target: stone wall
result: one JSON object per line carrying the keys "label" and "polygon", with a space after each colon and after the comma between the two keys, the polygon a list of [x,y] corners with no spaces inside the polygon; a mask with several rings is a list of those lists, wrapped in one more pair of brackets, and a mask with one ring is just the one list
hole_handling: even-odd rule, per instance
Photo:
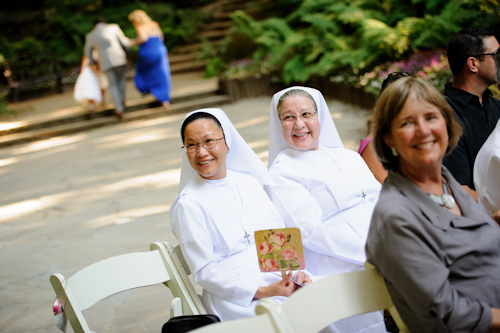
{"label": "stone wall", "polygon": [[271,96],[278,91],[290,86],[299,85],[315,88],[321,91],[325,98],[330,99],[334,99],[359,106],[366,109],[373,109],[376,98],[375,96],[366,92],[362,88],[358,88],[344,84],[331,82],[328,78],[320,77],[314,77],[308,80],[306,83],[285,85],[284,83],[280,83],[272,82],[271,76],[267,75],[263,75],[257,78],[253,77],[240,80],[238,79],[219,78],[219,87],[222,94],[227,94],[233,103],[241,99],[262,96]]}

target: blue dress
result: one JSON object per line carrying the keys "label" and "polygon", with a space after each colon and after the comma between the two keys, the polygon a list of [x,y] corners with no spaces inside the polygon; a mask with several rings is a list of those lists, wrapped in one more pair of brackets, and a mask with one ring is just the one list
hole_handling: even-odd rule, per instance
{"label": "blue dress", "polygon": [[138,61],[136,65],[136,71],[134,79],[135,85],[140,92],[144,94],[150,93],[154,95],[157,100],[161,102],[167,101],[170,102],[171,77],[168,57],[167,53],[167,49],[164,44],[162,39],[158,37],[150,37],[146,42],[140,45]]}

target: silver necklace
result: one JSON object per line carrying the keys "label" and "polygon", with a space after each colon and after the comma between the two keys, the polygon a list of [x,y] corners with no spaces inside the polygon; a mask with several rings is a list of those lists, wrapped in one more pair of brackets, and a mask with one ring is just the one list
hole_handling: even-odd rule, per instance
{"label": "silver necklace", "polygon": [[442,185],[444,193],[442,195],[438,196],[428,193],[428,194],[432,200],[441,206],[448,207],[446,208],[452,209],[455,205],[455,200],[453,196],[450,193],[443,179],[442,180]]}
{"label": "silver necklace", "polygon": [[234,199],[235,201],[237,211],[238,209],[239,217],[234,211],[221,194],[216,190],[216,191],[219,195],[229,210],[236,218],[240,224],[245,234],[244,238],[247,240],[248,244],[251,244],[250,239],[251,235],[247,233],[247,232],[243,224],[242,210],[243,210],[242,206],[241,197],[237,188],[236,187],[236,192],[234,188],[235,187],[237,186],[234,184],[234,179],[229,179],[230,175],[228,173],[227,175],[228,179],[228,184]]}

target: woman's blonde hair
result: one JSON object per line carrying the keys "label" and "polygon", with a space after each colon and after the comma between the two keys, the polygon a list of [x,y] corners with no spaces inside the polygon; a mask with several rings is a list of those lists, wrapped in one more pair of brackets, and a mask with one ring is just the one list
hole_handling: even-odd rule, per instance
{"label": "woman's blonde hair", "polygon": [[146,14],[146,12],[140,9],[136,9],[138,10],[135,10],[128,15],[128,18],[130,22],[134,22],[138,24],[151,24],[155,22]]}
{"label": "woman's blonde hair", "polygon": [[442,94],[430,83],[424,79],[412,77],[406,77],[397,80],[387,87],[382,93],[378,99],[375,108],[375,112],[372,119],[372,127],[373,143],[375,152],[385,169],[395,171],[399,171],[399,162],[398,157],[393,156],[391,148],[385,143],[384,138],[390,135],[392,122],[399,113],[412,93],[415,92],[417,99],[427,102],[437,107],[441,112],[446,122],[449,139],[446,154],[449,154],[455,148],[462,133],[462,129],[455,117],[452,109]]}

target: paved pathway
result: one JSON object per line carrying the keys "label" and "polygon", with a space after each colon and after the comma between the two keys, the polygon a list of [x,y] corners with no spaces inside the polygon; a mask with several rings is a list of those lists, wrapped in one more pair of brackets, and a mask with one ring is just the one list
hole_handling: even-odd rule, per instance
{"label": "paved pathway", "polygon": [[[112,256],[132,252],[147,251],[151,242],[164,240],[176,242],[170,230],[169,208],[177,194],[182,150],[179,135],[179,127],[184,115],[173,115],[168,117],[137,121],[66,136],[0,149],[0,272],[0,332],[56,332],[51,308],[55,295],[49,282],[49,275],[59,272],[68,277],[87,265]],[[97,332],[159,332],[163,323],[168,320],[171,294],[165,286],[157,286],[130,291],[110,297],[84,312],[93,330]],[[269,109],[270,97],[243,100],[235,104],[221,106],[256,153],[267,163]],[[329,106],[346,148],[356,149],[360,138],[364,136],[366,111],[336,102],[329,102]]]}

